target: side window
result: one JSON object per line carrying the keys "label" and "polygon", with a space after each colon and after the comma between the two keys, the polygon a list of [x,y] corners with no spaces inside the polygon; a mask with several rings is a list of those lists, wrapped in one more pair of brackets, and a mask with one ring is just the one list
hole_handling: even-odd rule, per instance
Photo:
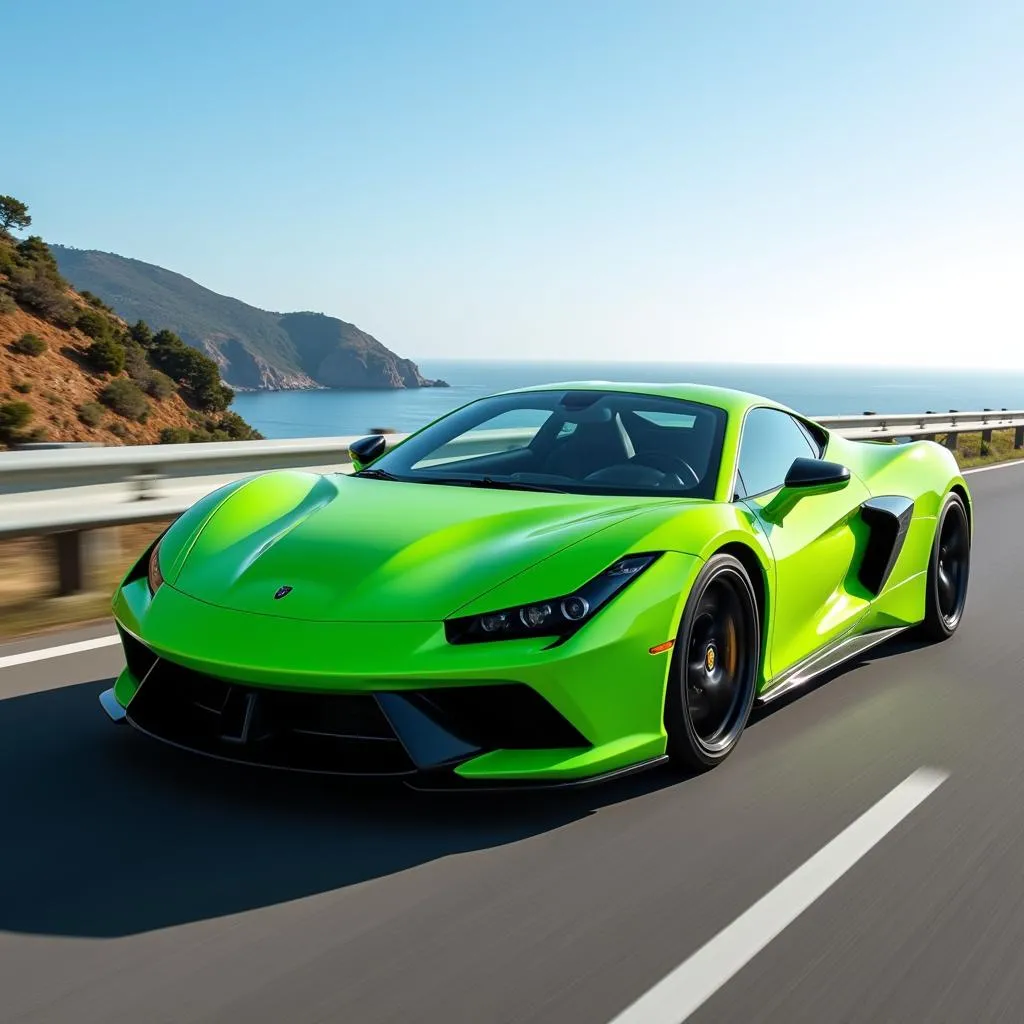
{"label": "side window", "polygon": [[789,415],[778,410],[761,408],[749,411],[744,423],[740,449],[739,470],[747,495],[753,496],[781,487],[795,458],[816,458],[819,454],[811,445],[802,427]]}
{"label": "side window", "polygon": [[818,436],[806,422],[796,421],[807,438],[812,448],[815,458],[820,458],[824,456],[825,446],[823,439]]}
{"label": "side window", "polygon": [[748,496],[741,473],[737,471],[734,490],[733,501],[739,500]]}

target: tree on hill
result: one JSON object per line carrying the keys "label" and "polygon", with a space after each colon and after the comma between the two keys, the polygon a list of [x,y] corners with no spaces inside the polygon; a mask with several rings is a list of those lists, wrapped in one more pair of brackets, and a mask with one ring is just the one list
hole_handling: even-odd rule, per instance
{"label": "tree on hill", "polygon": [[31,225],[31,217],[28,212],[27,204],[9,195],[0,195],[0,230],[6,233],[13,229],[21,230]]}
{"label": "tree on hill", "polygon": [[104,334],[94,340],[86,351],[86,358],[91,365],[100,372],[115,375],[120,374],[125,366],[126,355],[124,347],[108,334]]}
{"label": "tree on hill", "polygon": [[[18,305],[61,327],[71,326],[77,314],[75,307],[67,292],[68,285],[61,276],[56,262],[48,246],[39,236],[31,236],[12,245],[6,241],[0,249],[4,258],[0,262],[0,269],[7,277],[3,291],[10,294]],[[0,205],[11,198],[0,196]],[[6,236],[6,230],[0,230],[0,235]]]}
{"label": "tree on hill", "polygon": [[19,261],[23,266],[38,264],[44,267],[53,278],[66,284],[60,276],[58,266],[49,247],[39,235],[32,235],[17,243],[17,253]]}
{"label": "tree on hill", "polygon": [[181,386],[191,404],[202,411],[221,412],[227,409],[234,397],[234,392],[222,383],[217,365],[213,360],[189,346],[174,332],[164,329],[154,334],[149,349],[150,360],[158,368]]}
{"label": "tree on hill", "polygon": [[149,348],[153,340],[153,332],[145,321],[139,319],[133,326],[129,328],[129,332],[132,339],[145,349]]}

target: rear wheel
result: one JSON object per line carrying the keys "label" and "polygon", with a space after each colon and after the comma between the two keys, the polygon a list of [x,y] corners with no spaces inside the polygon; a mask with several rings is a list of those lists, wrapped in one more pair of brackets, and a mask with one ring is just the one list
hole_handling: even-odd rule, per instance
{"label": "rear wheel", "polygon": [[928,571],[926,601],[926,616],[920,627],[921,637],[933,641],[941,641],[950,638],[959,626],[966,601],[970,567],[970,533],[966,510],[962,499],[956,492],[950,492],[938,517]]}
{"label": "rear wheel", "polygon": [[754,701],[760,651],[760,628],[755,595],[748,574],[740,562],[728,554],[713,555],[697,577],[685,610],[676,641],[666,699],[665,714],[669,755],[676,764],[691,770],[703,771],[723,761],[734,748],[746,724]]}

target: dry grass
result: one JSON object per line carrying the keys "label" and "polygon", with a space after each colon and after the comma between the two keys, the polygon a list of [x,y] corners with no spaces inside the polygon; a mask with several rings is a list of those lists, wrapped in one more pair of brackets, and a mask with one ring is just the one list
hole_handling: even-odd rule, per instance
{"label": "dry grass", "polygon": [[[957,459],[963,469],[1005,461],[1011,461],[1024,457],[1024,449],[1014,449],[1013,444],[1015,431],[1011,429],[994,431],[991,440],[988,444],[982,443],[981,433],[961,434],[958,439]],[[946,437],[940,436],[938,440],[943,443]]]}
{"label": "dry grass", "polygon": [[[15,400],[27,402],[34,411],[26,429],[44,428],[49,441],[89,441],[109,445],[158,443],[163,427],[194,427],[190,411],[179,394],[160,400],[150,399],[150,414],[144,424],[119,416],[102,406],[102,416],[95,426],[88,426],[78,414],[85,403],[97,403],[101,392],[113,378],[91,371],[84,360],[90,339],[76,329],[64,330],[20,309],[0,315],[0,402]],[[41,356],[16,355],[8,345],[25,333],[32,333],[47,342],[48,348]],[[128,379],[124,374],[115,379]],[[21,390],[30,384],[30,391]]]}
{"label": "dry grass", "polygon": [[[155,523],[99,530],[100,542],[91,592],[73,597],[54,598],[56,582],[51,538],[33,538],[0,542],[0,639],[7,639],[61,626],[80,624],[108,616],[111,595],[121,577],[166,524]],[[966,468],[1023,458],[1024,449],[1013,449],[1014,430],[994,431],[991,443],[983,445],[980,433],[960,435],[957,456],[961,466]],[[945,437],[940,435],[937,440],[944,443]]]}

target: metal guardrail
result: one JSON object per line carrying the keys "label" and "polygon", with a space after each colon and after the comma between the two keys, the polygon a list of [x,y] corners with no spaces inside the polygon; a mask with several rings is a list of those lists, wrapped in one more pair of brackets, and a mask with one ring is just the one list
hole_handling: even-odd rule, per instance
{"label": "metal guardrail", "polygon": [[[817,418],[818,423],[830,430],[856,440],[912,438],[933,438],[938,434],[950,435],[954,440],[946,444],[954,448],[959,434],[981,432],[990,435],[992,430],[1016,428],[1019,432],[1024,426],[1024,410],[987,409],[980,411],[959,412],[954,410],[944,413],[931,412],[912,414],[882,414],[867,413],[859,416]],[[1021,447],[1021,441],[1016,441],[1015,447]]]}
{"label": "metal guardrail", "polygon": [[[174,518],[205,494],[230,481],[264,471],[285,468],[302,468],[326,472],[343,471],[350,463],[348,448],[354,436],[287,440],[220,442],[207,444],[55,448],[16,451],[0,454],[0,539],[55,534],[61,593],[77,592],[85,579],[82,535],[98,528]],[[986,409],[982,411],[818,417],[817,423],[850,439],[879,441],[944,437],[946,445],[955,451],[960,434],[981,432],[983,440],[990,441],[993,430],[1014,430],[1014,448],[1024,447],[1024,410]],[[459,449],[467,455],[522,441],[521,430],[482,432]],[[396,443],[409,435],[388,435],[389,442]]]}

